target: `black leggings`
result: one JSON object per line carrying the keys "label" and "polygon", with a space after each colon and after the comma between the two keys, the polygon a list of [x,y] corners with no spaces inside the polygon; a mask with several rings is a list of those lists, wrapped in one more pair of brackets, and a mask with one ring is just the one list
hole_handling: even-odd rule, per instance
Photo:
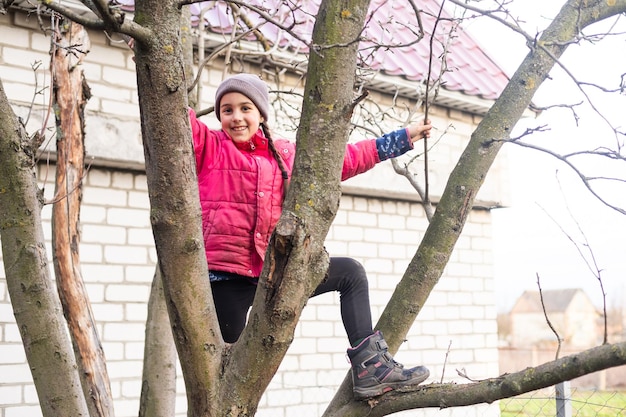
{"label": "black leggings", "polygon": [[[361,339],[365,338],[372,334],[372,324],[367,276],[362,265],[352,258],[338,257],[331,257],[327,277],[317,288],[312,296],[318,295],[332,291],[340,291],[340,304],[342,320],[351,346]],[[253,283],[246,279],[232,279],[221,281],[215,281],[211,283],[212,291],[222,335],[225,342],[232,343],[238,339],[245,326],[248,311],[252,304],[257,286]]]}

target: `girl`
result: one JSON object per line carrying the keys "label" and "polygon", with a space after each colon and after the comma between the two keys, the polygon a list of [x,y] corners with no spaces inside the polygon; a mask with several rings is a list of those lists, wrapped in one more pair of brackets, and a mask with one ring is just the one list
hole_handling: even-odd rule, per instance
{"label": "girl", "polygon": [[[245,326],[247,313],[252,304],[270,236],[280,216],[285,186],[293,167],[296,145],[290,141],[271,138],[267,125],[270,104],[268,87],[259,77],[251,74],[238,74],[223,81],[216,91],[215,114],[221,122],[221,130],[212,130],[197,119],[193,111],[189,111],[192,129],[203,221],[203,232],[211,287],[224,342],[235,343]],[[422,366],[406,369],[395,361],[387,351],[387,345],[380,331],[373,332],[369,299],[367,276],[361,264],[350,258],[331,257],[327,277],[312,296],[332,291],[339,291],[342,320],[351,346],[347,351],[351,362],[355,396],[359,399],[369,398],[399,387],[419,384],[429,376],[429,370]],[[421,122],[378,138],[347,145],[342,175],[343,180],[369,170],[378,162],[401,155],[413,148],[413,143],[421,138],[430,136],[432,125]]]}

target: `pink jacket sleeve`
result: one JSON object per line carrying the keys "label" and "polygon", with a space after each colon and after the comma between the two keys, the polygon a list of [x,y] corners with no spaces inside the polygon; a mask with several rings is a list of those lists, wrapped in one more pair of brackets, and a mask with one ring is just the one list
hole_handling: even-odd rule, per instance
{"label": "pink jacket sleeve", "polygon": [[413,143],[411,142],[409,132],[407,128],[403,128],[395,131],[389,132],[376,139],[366,140],[352,144],[347,144],[342,175],[342,181],[364,172],[372,168],[377,163],[388,159],[397,157],[413,149]]}
{"label": "pink jacket sleeve", "polygon": [[208,128],[204,123],[197,119],[196,115],[193,109],[189,108],[188,112],[191,126],[194,150],[196,161],[196,165],[200,166],[201,161],[207,161],[207,158],[214,154],[217,143],[215,136],[214,131]]}
{"label": "pink jacket sleeve", "polygon": [[367,171],[375,166],[380,160],[376,145],[376,139],[369,139],[346,145],[345,157],[344,158],[342,174],[342,181],[350,178]]}

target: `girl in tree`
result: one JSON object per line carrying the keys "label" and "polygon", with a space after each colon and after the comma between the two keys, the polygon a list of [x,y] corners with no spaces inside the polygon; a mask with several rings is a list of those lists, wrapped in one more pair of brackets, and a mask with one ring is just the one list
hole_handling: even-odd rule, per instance
{"label": "girl in tree", "polygon": [[[215,114],[221,122],[222,130],[211,130],[198,119],[191,109],[190,113],[202,211],[204,240],[212,291],[220,327],[225,342],[232,343],[238,339],[245,326],[248,311],[252,304],[270,236],[280,216],[285,188],[293,166],[296,144],[286,140],[273,139],[267,126],[270,105],[267,85],[257,76],[250,74],[238,74],[223,81],[217,90],[215,100]],[[351,347],[346,351],[351,362],[355,396],[359,399],[369,398],[399,387],[419,384],[429,376],[429,370],[422,366],[405,369],[387,352],[387,345],[380,331],[373,332],[370,307],[367,276],[361,264],[351,258],[331,257],[327,276],[315,291],[313,296],[333,291],[339,291],[341,316]],[[378,162],[401,155],[412,149],[415,141],[429,136],[432,127],[429,123],[420,122],[377,138],[346,145],[342,176],[343,180],[369,170]]]}

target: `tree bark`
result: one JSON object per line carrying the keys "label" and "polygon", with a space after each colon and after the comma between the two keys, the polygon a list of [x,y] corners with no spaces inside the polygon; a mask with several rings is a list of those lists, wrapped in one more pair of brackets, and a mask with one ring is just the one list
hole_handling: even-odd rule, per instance
{"label": "tree bark", "polygon": [[38,145],[29,139],[10,107],[1,82],[0,83],[0,231],[6,280],[12,306],[44,417],[88,416],[88,409],[83,395],[70,340],[62,317],[59,299],[49,273],[44,236],[41,224],[42,195],[37,186],[34,158]]}
{"label": "tree bark", "polygon": [[57,26],[52,38],[53,101],[57,126],[57,158],[55,199],[52,215],[52,241],[54,265],[57,285],[65,317],[67,321],[80,371],[81,382],[91,417],[105,417],[114,415],[110,386],[104,353],[100,342],[88,297],[81,275],[79,251],[80,237],[79,228],[80,206],[82,198],[82,182],[84,174],[84,109],[90,96],[90,92],[80,65],[90,46],[88,35],[82,26],[66,20]]}
{"label": "tree bark", "polygon": [[[142,388],[140,400],[139,417],[169,417],[175,414],[176,392],[176,362],[177,356],[165,299],[160,266],[157,265],[151,288],[146,326],[143,365]],[[183,54],[184,70],[186,84],[193,82],[193,40],[191,24],[191,12],[189,6],[183,6],[181,20],[181,42]],[[190,107],[195,107],[194,96],[190,91],[188,95]]]}
{"label": "tree bark", "polygon": [[164,296],[160,270],[157,264],[151,290],[150,297],[148,303],[148,315],[146,324],[142,386],[140,402],[139,417],[172,417],[175,413],[176,385],[176,350],[173,339]]}
{"label": "tree bark", "polygon": [[151,220],[157,253],[161,268],[164,291],[175,342],[185,381],[189,416],[199,417],[219,414],[216,410],[225,405],[215,401],[215,392],[220,381],[219,377],[222,352],[224,346],[213,304],[201,231],[201,216],[194,156],[188,114],[186,83],[180,33],[181,11],[176,0],[137,0],[135,4],[135,18],[151,35],[135,38],[138,91],[147,179],[151,208]]}

